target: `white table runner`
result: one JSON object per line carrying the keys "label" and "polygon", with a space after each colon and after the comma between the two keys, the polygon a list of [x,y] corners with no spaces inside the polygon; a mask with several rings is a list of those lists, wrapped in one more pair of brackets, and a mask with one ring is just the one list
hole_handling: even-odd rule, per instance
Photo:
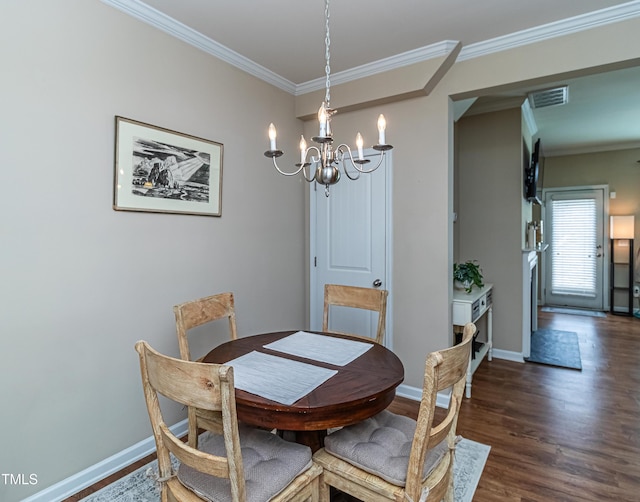
{"label": "white table runner", "polygon": [[340,338],[298,331],[298,332],[266,345],[263,347],[273,350],[331,364],[338,366],[344,366],[359,357],[373,347],[373,343],[361,342]]}
{"label": "white table runner", "polygon": [[246,391],[286,405],[292,404],[312,391],[337,373],[337,371],[254,351],[225,363],[233,367],[235,387]]}

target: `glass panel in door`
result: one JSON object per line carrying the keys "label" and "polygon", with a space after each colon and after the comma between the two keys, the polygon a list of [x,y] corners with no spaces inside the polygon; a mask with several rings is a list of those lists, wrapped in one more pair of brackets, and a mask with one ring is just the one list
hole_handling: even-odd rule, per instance
{"label": "glass panel in door", "polygon": [[550,190],[545,193],[545,228],[549,247],[546,252],[545,304],[551,305],[602,310],[604,297],[603,284],[604,192],[602,188],[574,190]]}

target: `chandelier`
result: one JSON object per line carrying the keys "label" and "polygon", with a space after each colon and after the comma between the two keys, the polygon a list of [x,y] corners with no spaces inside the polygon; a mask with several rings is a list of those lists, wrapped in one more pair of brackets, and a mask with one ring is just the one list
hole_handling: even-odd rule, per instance
{"label": "chandelier", "polygon": [[[275,160],[285,153],[276,147],[276,129],[273,123],[269,124],[268,134],[270,142],[269,150],[263,153],[267,157],[272,158],[275,169],[281,174],[287,176],[294,176],[302,172],[306,181],[310,183],[314,181],[325,186],[325,195],[329,197],[329,187],[339,181],[341,175],[340,170],[340,163],[346,176],[352,180],[357,180],[361,173],[367,174],[373,172],[381,165],[384,158],[385,151],[390,150],[394,147],[386,143],[385,135],[386,123],[384,116],[380,115],[377,122],[378,132],[378,144],[371,147],[380,152],[377,164],[372,168],[364,169],[364,165],[371,161],[364,158],[363,148],[364,142],[362,135],[358,132],[356,138],[357,155],[355,159],[350,146],[343,143],[333,148],[333,135],[331,127],[331,117],[338,111],[330,107],[330,55],[329,0],[325,0],[325,98],[318,112],[319,134],[311,139],[319,146],[308,146],[303,134],[299,143],[300,153],[300,162],[295,164],[297,170],[290,172],[286,172],[280,169]],[[351,173],[347,168],[347,160],[356,171]]]}

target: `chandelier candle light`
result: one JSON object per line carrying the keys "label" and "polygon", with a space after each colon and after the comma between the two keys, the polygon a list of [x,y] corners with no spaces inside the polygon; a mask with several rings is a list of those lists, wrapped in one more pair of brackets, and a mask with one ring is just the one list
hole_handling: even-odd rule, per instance
{"label": "chandelier candle light", "polygon": [[[394,147],[386,143],[385,133],[386,121],[382,113],[378,119],[378,143],[371,148],[381,152],[376,166],[368,170],[362,167],[371,161],[364,158],[363,146],[364,142],[362,135],[358,132],[356,137],[357,157],[355,159],[350,147],[344,143],[332,148],[333,136],[331,128],[331,117],[337,110],[330,108],[330,59],[329,0],[325,0],[325,57],[326,61],[325,70],[326,75],[325,92],[325,99],[318,112],[319,134],[311,139],[320,146],[308,146],[303,135],[299,143],[300,153],[300,162],[295,164],[298,169],[293,172],[284,172],[277,165],[276,158],[282,156],[284,152],[277,149],[276,142],[277,131],[273,123],[269,125],[268,133],[270,142],[269,149],[263,155],[272,158],[275,169],[281,174],[287,176],[294,176],[302,172],[306,182],[315,182],[325,185],[325,195],[329,197],[329,187],[339,181],[340,177],[339,163],[343,163],[343,171],[350,180],[357,180],[362,172],[366,174],[373,172],[381,165],[384,158],[385,151],[390,150]],[[347,154],[351,164],[356,171],[350,173],[347,169],[345,162]],[[313,165],[315,171],[307,172],[307,168]]]}

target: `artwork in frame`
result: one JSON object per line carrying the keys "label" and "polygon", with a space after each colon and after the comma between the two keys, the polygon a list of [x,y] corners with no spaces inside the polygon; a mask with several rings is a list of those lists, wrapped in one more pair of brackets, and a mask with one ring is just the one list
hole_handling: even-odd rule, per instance
{"label": "artwork in frame", "polygon": [[116,115],[115,171],[114,184],[114,203],[112,207],[116,210],[189,214],[194,215],[221,216],[221,195],[223,144],[121,117]]}

